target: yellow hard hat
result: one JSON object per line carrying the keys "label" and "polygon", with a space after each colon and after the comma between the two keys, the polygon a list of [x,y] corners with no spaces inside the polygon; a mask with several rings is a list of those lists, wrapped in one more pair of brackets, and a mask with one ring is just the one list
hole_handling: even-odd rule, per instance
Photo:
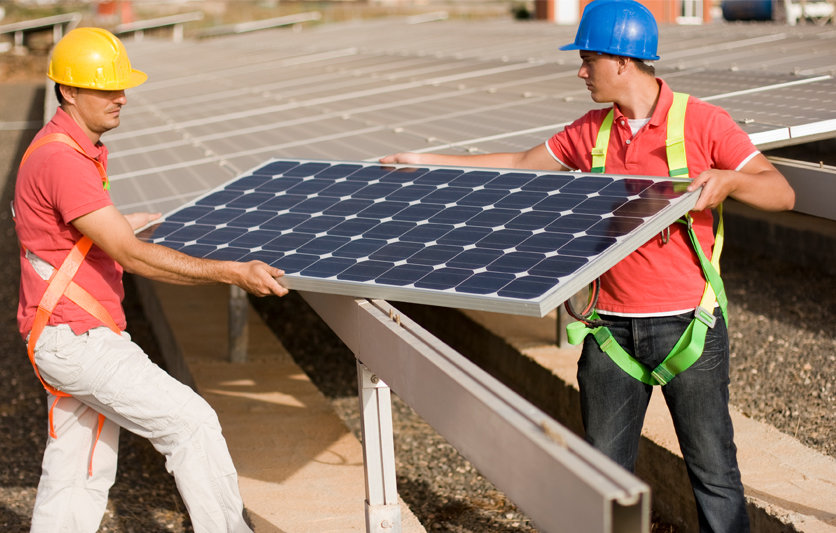
{"label": "yellow hard hat", "polygon": [[58,84],[82,88],[111,91],[126,89],[137,86],[146,81],[147,77],[145,73],[131,68],[126,49],[120,40],[105,29],[84,27],[72,30],[55,45],[49,65],[47,76]]}

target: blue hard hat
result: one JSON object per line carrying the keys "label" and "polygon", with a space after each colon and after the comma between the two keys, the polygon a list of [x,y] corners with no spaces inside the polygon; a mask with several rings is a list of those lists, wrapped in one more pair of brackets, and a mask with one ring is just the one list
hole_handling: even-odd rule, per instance
{"label": "blue hard hat", "polygon": [[645,60],[657,60],[658,28],[654,17],[646,7],[633,0],[595,0],[585,7],[574,43],[559,47],[562,50],[585,50],[635,58]]}

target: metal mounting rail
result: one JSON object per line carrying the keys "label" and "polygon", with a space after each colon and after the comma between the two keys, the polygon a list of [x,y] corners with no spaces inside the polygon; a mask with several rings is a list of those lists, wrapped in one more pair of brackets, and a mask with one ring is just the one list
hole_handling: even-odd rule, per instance
{"label": "metal mounting rail", "polygon": [[367,492],[367,532],[400,531],[399,513],[393,513],[391,491],[394,478],[393,447],[388,395],[389,386],[483,474],[523,510],[542,532],[603,533],[649,532],[650,522],[650,491],[649,487],[405,316],[386,301],[306,292],[300,293],[361,361],[358,371],[364,434]]}
{"label": "metal mounting rail", "polygon": [[202,20],[204,17],[204,12],[192,12],[187,13],[117,25],[113,32],[118,35],[133,33],[135,40],[140,41],[144,39],[144,30],[154,29],[169,26],[173,26],[173,41],[177,43],[182,42],[183,38],[183,28],[185,23]]}
{"label": "metal mounting rail", "polygon": [[197,36],[201,38],[232,34],[237,34],[295,24],[312,21],[316,21],[321,19],[321,13],[314,11],[262,20],[215,27],[202,31]]}
{"label": "metal mounting rail", "polygon": [[0,26],[0,35],[8,33],[14,33],[14,48],[19,49],[24,47],[24,34],[33,31],[43,30],[45,28],[52,27],[53,31],[53,42],[55,43],[62,38],[65,32],[69,32],[77,26],[82,19],[81,13],[69,13],[37,19],[15,23]]}

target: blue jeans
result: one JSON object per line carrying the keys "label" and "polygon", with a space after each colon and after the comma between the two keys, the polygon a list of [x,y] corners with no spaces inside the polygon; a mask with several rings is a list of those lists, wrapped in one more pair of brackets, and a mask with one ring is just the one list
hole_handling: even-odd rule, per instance
{"label": "blue jeans", "polygon": [[[714,328],[708,331],[703,355],[690,367],[661,388],[670,411],[695,496],[701,533],[749,533],[749,522],[733,437],[733,428],[728,408],[729,392],[729,341],[725,323],[717,309],[718,319]],[[599,347],[591,334],[585,340],[578,370],[582,415],[587,441],[626,469],[633,471],[637,457],[641,431],[652,388],[630,376],[613,362]],[[601,315],[602,319],[613,322],[609,327],[615,340],[630,354],[652,370],[663,361],[692,319],[691,313],[675,316],[648,318],[629,318]]]}

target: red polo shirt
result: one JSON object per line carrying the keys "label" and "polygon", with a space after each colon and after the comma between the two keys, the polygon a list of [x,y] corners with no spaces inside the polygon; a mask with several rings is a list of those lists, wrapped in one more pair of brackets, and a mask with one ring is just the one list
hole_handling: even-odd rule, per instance
{"label": "red polo shirt", "polygon": [[[71,223],[74,219],[112,204],[109,193],[103,190],[101,177],[93,164],[65,143],[51,142],[33,151],[18,173],[14,200],[16,232],[23,246],[54,267],[59,267],[82,235]],[[125,329],[126,323],[121,301],[124,296],[122,281],[122,268],[101,249],[93,245],[73,280],[102,304],[121,329]],[[48,284],[37,274],[21,250],[21,276],[20,299],[17,318],[21,335],[25,338],[31,330],[37,306]],[[63,133],[69,135],[89,154],[107,166],[107,150],[103,144],[94,145],[71,117],[59,108],[52,120],[36,135],[35,140],[52,133]],[[63,296],[49,319],[48,325],[68,324],[77,335],[103,324]]]}
{"label": "red polo shirt", "polygon": [[[664,243],[659,235],[642,246],[603,275],[598,309],[603,312],[629,316],[670,315],[692,310],[699,304],[706,282],[683,224],[672,224],[670,241]],[[687,106],[685,121],[685,147],[690,177],[695,177],[707,169],[725,169],[738,170],[758,152],[748,137],[723,109],[690,96]],[[668,177],[666,150],[667,115],[673,100],[673,93],[664,81],[657,79],[661,89],[658,102],[650,121],[633,136],[627,121],[616,104],[606,163],[606,173]],[[596,138],[608,108],[591,111],[548,140],[545,145],[554,158],[568,167],[590,172]],[[711,211],[693,212],[696,232],[701,245],[709,258],[714,240]]]}

